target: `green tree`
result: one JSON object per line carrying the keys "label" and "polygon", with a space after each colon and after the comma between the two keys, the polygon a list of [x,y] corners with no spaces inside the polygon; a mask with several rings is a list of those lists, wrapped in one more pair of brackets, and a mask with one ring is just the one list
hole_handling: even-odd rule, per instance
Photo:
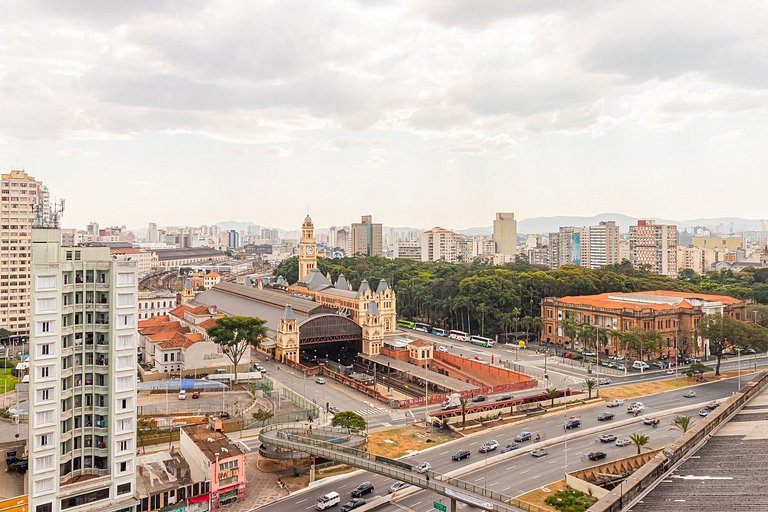
{"label": "green tree", "polygon": [[570,339],[572,352],[575,348],[576,337],[579,331],[578,325],[573,320],[569,318],[564,318],[561,323],[564,334]]}
{"label": "green tree", "polygon": [[482,303],[477,305],[476,310],[481,316],[481,336],[484,336],[485,322],[485,316],[490,310],[490,308],[485,304]]}
{"label": "green tree", "polygon": [[631,434],[629,438],[632,443],[637,447],[637,455],[640,455],[642,448],[649,443],[649,436],[642,434]]}
{"label": "green tree", "polygon": [[588,392],[588,399],[591,399],[591,396],[594,389],[597,384],[597,380],[589,378],[591,379],[585,379],[585,384],[587,388]]}
{"label": "green tree", "polygon": [[237,383],[237,366],[242,358],[252,345],[256,345],[262,338],[266,337],[265,321],[255,317],[232,316],[218,318],[213,326],[206,331],[214,343],[220,346],[223,352],[230,360],[234,366],[234,382]]}
{"label": "green tree", "polygon": [[263,427],[267,421],[269,421],[275,414],[271,411],[259,409],[251,414],[253,420],[260,423],[260,426]]}
{"label": "green tree", "polygon": [[684,435],[689,429],[692,424],[692,416],[685,416],[681,415],[679,416],[675,416],[673,424],[673,428],[680,430]]}
{"label": "green tree", "polygon": [[365,430],[366,426],[366,422],[364,418],[356,412],[350,411],[342,411],[334,414],[331,424],[332,426],[346,428],[348,432]]}
{"label": "green tree", "polygon": [[698,329],[698,334],[708,341],[710,353],[717,358],[715,370],[715,375],[719,377],[722,355],[730,343],[737,344],[741,336],[745,331],[743,322],[734,319],[729,316],[720,314],[705,315],[699,320]]}
{"label": "green tree", "polygon": [[469,401],[468,397],[460,396],[459,401],[461,407],[462,421],[462,428],[465,427],[466,423],[466,411]]}
{"label": "green tree", "polygon": [[543,319],[539,316],[534,316],[531,321],[531,331],[535,333],[538,339],[541,339],[541,336],[544,325]]}
{"label": "green tree", "polygon": [[544,390],[548,396],[551,400],[551,407],[554,407],[554,401],[559,395],[559,391],[555,388],[548,388]]}
{"label": "green tree", "polygon": [[146,438],[157,433],[158,431],[156,419],[148,416],[140,415],[137,420],[137,434],[142,448],[142,452],[146,454],[145,443]]}

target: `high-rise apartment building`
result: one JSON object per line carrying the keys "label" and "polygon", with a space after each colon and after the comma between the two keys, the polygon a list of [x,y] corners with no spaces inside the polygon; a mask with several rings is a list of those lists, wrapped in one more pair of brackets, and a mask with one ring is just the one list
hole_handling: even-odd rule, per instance
{"label": "high-rise apartment building", "polygon": [[596,226],[589,226],[588,231],[589,240],[588,255],[588,261],[586,265],[590,268],[599,268],[606,265],[611,265],[620,263],[619,247],[620,241],[620,229],[614,221],[602,221]]}
{"label": "high-rise apartment building", "polygon": [[425,262],[434,261],[445,261],[451,263],[459,262],[462,251],[462,244],[464,237],[450,230],[438,227],[422,232],[421,243],[421,261]]}
{"label": "high-rise apartment building", "polygon": [[353,223],[351,227],[351,243],[350,251],[351,255],[374,256],[380,256],[383,254],[382,231],[382,224],[373,224],[371,215],[362,216],[361,223]]}
{"label": "high-rise apartment building", "polygon": [[341,227],[336,230],[336,242],[335,247],[337,247],[346,253],[350,253],[350,230],[346,227]]}
{"label": "high-rise apartment building", "polygon": [[240,247],[240,233],[235,230],[229,230],[227,233],[227,249],[234,250]]}
{"label": "high-rise apartment building", "polygon": [[585,227],[561,227],[558,233],[549,233],[548,258],[549,264],[551,268],[558,268],[565,265],[588,266],[584,264],[589,260],[589,230]]}
{"label": "high-rise apartment building", "polygon": [[3,173],[0,182],[0,326],[18,335],[27,336],[29,332],[30,294],[29,284],[30,276],[30,246],[32,226],[38,216],[41,223],[49,222],[51,215],[51,206],[47,188],[23,171],[14,170],[9,173]]}
{"label": "high-rise apartment building", "polygon": [[652,220],[638,220],[637,225],[630,227],[629,235],[630,249],[630,260],[633,267],[664,275],[677,275],[677,265],[676,261],[678,240],[678,233],[676,225],[665,225],[657,224]]}
{"label": "high-rise apartment building", "polygon": [[493,240],[496,244],[496,249],[497,253],[504,254],[510,256],[514,256],[518,253],[517,248],[517,239],[516,222],[514,218],[514,213],[510,212],[504,213],[496,213],[496,217],[493,224]]}
{"label": "high-rise apartment building", "polygon": [[112,255],[107,247],[62,247],[60,230],[43,228],[32,230],[31,265],[32,308],[31,323],[29,405],[29,468],[27,472],[30,512],[134,511],[137,503],[134,497],[135,478],[136,428],[137,269],[136,262]]}

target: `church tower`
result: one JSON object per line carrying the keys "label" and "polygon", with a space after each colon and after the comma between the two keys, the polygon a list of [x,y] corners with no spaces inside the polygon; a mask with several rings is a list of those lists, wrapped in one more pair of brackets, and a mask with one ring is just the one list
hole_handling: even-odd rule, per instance
{"label": "church tower", "polygon": [[365,320],[362,325],[362,332],[363,344],[362,353],[368,355],[376,355],[380,354],[383,343],[383,331],[377,303],[375,300],[371,300],[368,305],[367,311],[365,316]]}
{"label": "church tower", "polygon": [[299,250],[299,270],[298,277],[299,281],[303,281],[306,276],[317,266],[316,255],[316,242],[314,236],[314,228],[311,217],[307,215],[302,225],[301,236]]}
{"label": "church tower", "polygon": [[297,325],[297,321],[290,304],[287,304],[282,317],[279,322],[276,343],[279,356],[281,361],[290,360],[299,363],[299,331]]}

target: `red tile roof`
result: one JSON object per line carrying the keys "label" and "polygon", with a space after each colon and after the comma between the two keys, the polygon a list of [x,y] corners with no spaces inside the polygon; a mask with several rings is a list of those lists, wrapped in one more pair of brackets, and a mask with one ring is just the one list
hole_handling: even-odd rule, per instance
{"label": "red tile roof", "polygon": [[[647,309],[662,310],[694,307],[690,301],[696,299],[707,301],[719,301],[726,305],[738,304],[743,301],[732,297],[706,294],[691,292],[685,292],[662,290],[653,290],[655,291],[625,293],[615,292],[584,296],[568,296],[555,299],[562,303],[584,306],[598,307],[608,309],[634,309],[638,310]],[[626,300],[616,300],[617,297],[623,297],[627,299],[634,297],[648,299],[653,296],[679,298],[683,300],[677,304],[670,304],[662,302],[647,302],[643,301],[633,302]]]}

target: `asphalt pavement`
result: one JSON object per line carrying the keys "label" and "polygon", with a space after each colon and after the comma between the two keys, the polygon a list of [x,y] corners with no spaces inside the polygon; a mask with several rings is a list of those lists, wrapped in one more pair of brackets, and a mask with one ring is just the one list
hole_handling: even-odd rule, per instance
{"label": "asphalt pavement", "polygon": [[[646,409],[637,422],[625,427],[612,427],[610,422],[597,422],[597,416],[604,411],[615,412],[614,423],[631,417],[626,411],[626,406],[609,409],[602,405],[565,412],[561,415],[542,417],[494,431],[466,437],[406,458],[410,462],[429,462],[435,472],[442,473],[457,469],[459,465],[476,462],[481,455],[476,451],[486,441],[497,440],[503,448],[517,433],[524,430],[540,434],[544,441],[564,435],[564,420],[573,415],[579,416],[582,421],[581,430],[597,427],[603,432],[612,432],[619,436],[626,436],[630,433],[648,433],[651,438],[650,447],[658,447],[674,438],[680,433],[669,429],[671,419],[665,419],[657,429],[642,424],[642,417],[660,415],[667,411],[691,405],[691,411],[699,410],[698,404],[730,396],[737,388],[736,378],[697,386],[683,390],[676,390],[640,398]],[[563,444],[548,448],[549,454],[539,460],[521,451],[519,456],[460,477],[461,479],[477,485],[485,481],[495,490],[510,495],[518,494],[560,479],[565,472],[565,454]],[[373,495],[366,495],[366,499],[385,494],[393,480],[363,471],[312,488],[260,509],[267,512],[289,512],[313,509],[316,497],[334,490],[347,497],[352,488],[365,481],[373,482],[375,489]],[[601,445],[595,440],[599,434],[578,437],[578,428],[568,433],[574,440],[568,442],[568,471],[595,465],[586,459],[585,454],[600,447],[611,457],[618,458],[635,453],[636,448]],[[422,491],[378,510],[409,510],[424,512],[431,509],[437,495]],[[454,463],[449,456],[463,447],[472,451],[472,458]],[[688,389],[694,389],[698,395],[694,398],[687,398],[683,396]],[[259,440],[254,439],[243,442],[253,449],[258,447]],[[527,450],[531,442],[521,443],[520,450]]]}

